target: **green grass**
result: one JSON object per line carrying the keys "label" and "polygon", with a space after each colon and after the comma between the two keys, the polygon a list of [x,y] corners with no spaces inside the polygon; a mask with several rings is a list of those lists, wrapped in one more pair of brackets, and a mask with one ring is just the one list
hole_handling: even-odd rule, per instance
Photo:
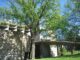
{"label": "green grass", "polygon": [[80,60],[80,51],[78,51],[74,50],[74,54],[72,56],[70,52],[65,49],[63,51],[64,56],[57,57],[53,58],[46,58],[34,59],[37,60]]}
{"label": "green grass", "polygon": [[52,58],[48,58],[36,59],[34,60],[80,60],[80,54],[76,54],[74,55],[67,55],[60,57]]}

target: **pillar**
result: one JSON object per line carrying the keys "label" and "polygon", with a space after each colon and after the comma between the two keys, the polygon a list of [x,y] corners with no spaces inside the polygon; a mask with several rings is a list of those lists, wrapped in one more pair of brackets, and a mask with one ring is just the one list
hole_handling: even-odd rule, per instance
{"label": "pillar", "polygon": [[35,58],[35,43],[33,43],[32,46],[32,60],[36,59]]}

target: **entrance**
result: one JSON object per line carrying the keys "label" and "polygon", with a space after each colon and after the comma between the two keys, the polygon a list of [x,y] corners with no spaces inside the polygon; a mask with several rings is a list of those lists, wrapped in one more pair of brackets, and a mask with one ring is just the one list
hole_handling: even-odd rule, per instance
{"label": "entrance", "polygon": [[35,50],[36,54],[35,52],[35,58],[40,58],[40,44],[36,44],[35,46]]}

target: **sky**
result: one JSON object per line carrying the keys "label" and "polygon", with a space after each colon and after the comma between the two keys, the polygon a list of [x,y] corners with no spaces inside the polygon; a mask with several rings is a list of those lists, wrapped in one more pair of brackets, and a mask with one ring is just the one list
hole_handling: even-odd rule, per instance
{"label": "sky", "polygon": [[63,15],[63,11],[65,10],[64,5],[66,4],[67,0],[61,0],[60,3],[60,8]]}
{"label": "sky", "polygon": [[[0,0],[0,7],[8,7],[8,4],[5,2],[8,0]],[[66,0],[61,0],[60,3],[61,12],[62,11],[64,11],[64,5],[66,2]]]}
{"label": "sky", "polygon": [[0,0],[0,7],[6,7],[7,6],[6,1],[8,0]]}

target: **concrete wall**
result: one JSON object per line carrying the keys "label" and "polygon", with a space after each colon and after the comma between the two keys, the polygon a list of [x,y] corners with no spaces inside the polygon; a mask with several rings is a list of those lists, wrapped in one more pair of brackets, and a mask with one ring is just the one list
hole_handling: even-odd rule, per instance
{"label": "concrete wall", "polygon": [[58,56],[58,52],[57,45],[50,45],[50,48],[52,57],[57,57]]}

